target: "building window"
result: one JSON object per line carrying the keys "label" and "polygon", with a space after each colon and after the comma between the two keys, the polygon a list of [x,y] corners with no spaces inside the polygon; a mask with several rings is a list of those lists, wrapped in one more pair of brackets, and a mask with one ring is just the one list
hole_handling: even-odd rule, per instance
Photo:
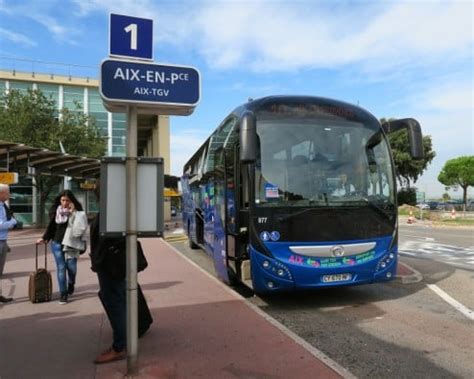
{"label": "building window", "polygon": [[33,84],[34,83],[30,82],[11,81],[10,80],[9,86],[10,84],[10,90],[18,90],[24,92],[25,92],[29,89],[33,89]]}
{"label": "building window", "polygon": [[83,111],[84,105],[83,103],[84,99],[84,88],[75,86],[63,86],[63,108],[67,108],[71,111],[75,111],[77,108],[76,104],[79,104]]}

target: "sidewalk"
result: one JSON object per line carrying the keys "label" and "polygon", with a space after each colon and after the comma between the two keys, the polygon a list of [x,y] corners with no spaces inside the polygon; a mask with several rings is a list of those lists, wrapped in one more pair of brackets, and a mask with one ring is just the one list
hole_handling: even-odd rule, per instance
{"label": "sidewalk", "polygon": [[[161,239],[143,239],[142,243],[150,266],[138,277],[153,315],[154,323],[145,336],[139,340],[139,378],[337,378],[342,376],[351,377],[349,373],[303,342],[290,336],[274,322],[250,306],[245,300],[192,263]],[[79,259],[76,292],[67,305],[58,304],[57,286],[52,256],[48,253],[48,266],[53,275],[53,302],[32,305],[27,298],[28,277],[34,266],[34,244],[28,244],[28,237],[32,242],[41,232],[37,230],[24,230],[11,233],[12,252],[8,254],[3,281],[3,295],[14,297],[15,302],[0,305],[0,378],[122,378],[126,372],[126,360],[97,366],[92,362],[96,355],[111,345],[111,330],[97,296],[98,286],[95,274],[90,271],[89,259],[86,254]]]}

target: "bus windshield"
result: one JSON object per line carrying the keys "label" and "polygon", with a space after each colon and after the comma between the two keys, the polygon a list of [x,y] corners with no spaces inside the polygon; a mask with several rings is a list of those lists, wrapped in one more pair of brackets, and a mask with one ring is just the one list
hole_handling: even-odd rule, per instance
{"label": "bus windshield", "polygon": [[259,140],[259,156],[255,165],[255,202],[258,207],[305,207],[312,206],[323,207],[375,205],[379,208],[394,205],[394,186],[389,147],[385,137],[373,122],[369,125],[340,118],[334,119],[313,117],[309,118],[261,119],[257,121],[257,132]]}

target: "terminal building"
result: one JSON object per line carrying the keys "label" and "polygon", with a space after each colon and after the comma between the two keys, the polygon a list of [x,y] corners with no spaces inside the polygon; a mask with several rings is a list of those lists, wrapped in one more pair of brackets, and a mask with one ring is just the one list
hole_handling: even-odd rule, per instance
{"label": "terminal building", "polygon": [[[104,107],[99,92],[99,81],[88,77],[76,77],[69,75],[42,74],[34,72],[1,69],[0,74],[0,92],[7,93],[11,90],[27,91],[29,89],[40,90],[48,97],[54,100],[57,105],[58,117],[61,109],[66,108],[72,110],[76,109],[76,103],[80,106],[83,112],[94,117],[96,124],[107,143],[107,149],[106,156],[120,157],[126,155],[126,141],[127,129],[125,113],[110,113]],[[160,157],[164,159],[164,170],[165,176],[170,174],[170,121],[168,116],[154,115],[138,115],[138,156],[151,157]],[[27,179],[12,187],[12,196],[11,203],[16,215],[27,225],[36,223],[34,210],[36,199],[35,189]],[[170,219],[170,198],[179,195],[171,189],[165,189],[165,220]],[[80,183],[75,183],[70,189],[81,192]],[[80,198],[87,201],[87,196],[79,194]],[[6,169],[0,166],[0,172]],[[96,208],[95,204],[92,204],[92,208]],[[90,207],[88,211],[94,211]],[[20,196],[15,196],[16,192]]]}

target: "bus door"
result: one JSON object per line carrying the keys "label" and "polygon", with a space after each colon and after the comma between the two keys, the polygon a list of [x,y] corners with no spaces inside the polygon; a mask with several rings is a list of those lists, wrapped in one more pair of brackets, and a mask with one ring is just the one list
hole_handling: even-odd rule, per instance
{"label": "bus door", "polygon": [[203,200],[202,209],[203,211],[204,243],[206,251],[211,255],[213,254],[214,246],[214,230],[215,208],[215,200],[214,196],[215,192],[215,185],[214,180],[211,176],[206,182],[203,187]]}
{"label": "bus door", "polygon": [[208,242],[212,246],[210,249],[214,264],[215,270],[219,278],[229,283],[226,260],[226,249],[225,226],[226,219],[225,208],[225,185],[224,164],[223,149],[219,148],[214,151],[212,177],[209,177],[208,184],[210,198],[211,202],[210,211],[206,223],[206,238]]}
{"label": "bus door", "polygon": [[226,251],[227,265],[230,281],[242,280],[241,265],[246,253],[245,249],[247,245],[247,235],[246,231],[248,215],[248,210],[241,207],[243,190],[242,189],[241,166],[238,159],[239,155],[238,147],[234,145],[234,148],[226,150],[224,164],[225,162],[225,188],[226,242]]}
{"label": "bus door", "polygon": [[226,254],[226,239],[225,226],[226,222],[225,203],[225,186],[224,173],[220,171],[221,172],[216,172],[214,179],[214,205],[215,203],[213,219],[213,256],[214,266],[219,278],[220,278],[227,283],[229,283]]}

